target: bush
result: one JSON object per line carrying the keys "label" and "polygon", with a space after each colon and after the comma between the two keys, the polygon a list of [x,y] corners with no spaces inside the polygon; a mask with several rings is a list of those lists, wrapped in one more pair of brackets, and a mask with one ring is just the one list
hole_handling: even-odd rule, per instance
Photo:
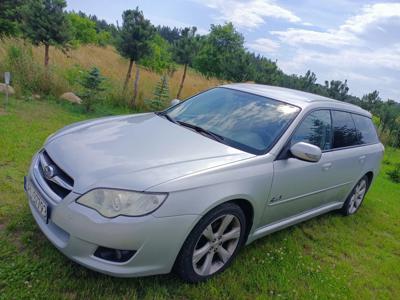
{"label": "bush", "polygon": [[153,99],[147,100],[146,101],[146,105],[153,111],[161,110],[165,107],[166,103],[169,99],[169,87],[167,75],[163,75],[160,80],[157,84],[154,90],[153,95]]}
{"label": "bush", "polygon": [[53,68],[49,68],[47,74],[43,66],[35,61],[33,54],[32,46],[26,44],[18,40],[14,40],[5,47],[6,51],[5,59],[1,67],[6,71],[10,71],[12,76],[12,85],[19,94],[26,94],[28,95],[33,93],[45,95],[58,95],[67,89],[65,81],[57,77]]}
{"label": "bush", "polygon": [[92,111],[93,109],[94,102],[101,100],[101,95],[105,90],[104,84],[105,78],[100,73],[99,68],[93,67],[90,71],[84,73],[80,82],[82,88],[82,92],[78,95],[82,98],[84,109],[85,107],[86,112]]}
{"label": "bush", "polygon": [[392,181],[396,183],[400,183],[400,164],[397,164],[395,168],[391,170],[386,172],[389,177]]}

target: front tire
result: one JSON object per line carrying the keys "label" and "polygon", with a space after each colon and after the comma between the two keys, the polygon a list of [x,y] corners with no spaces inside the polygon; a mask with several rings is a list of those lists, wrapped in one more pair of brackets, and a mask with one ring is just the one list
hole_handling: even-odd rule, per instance
{"label": "front tire", "polygon": [[364,199],[364,198],[369,186],[369,181],[367,176],[363,176],[358,182],[348,197],[343,206],[341,210],[341,213],[346,216],[348,216],[356,213],[360,207]]}
{"label": "front tire", "polygon": [[211,277],[225,270],[233,260],[242,244],[243,246],[246,230],[246,218],[241,208],[237,205],[233,203],[227,203],[219,206],[212,210],[203,217],[194,228],[187,238],[176,260],[175,269],[176,273],[184,280],[188,282],[195,283],[206,280]]}

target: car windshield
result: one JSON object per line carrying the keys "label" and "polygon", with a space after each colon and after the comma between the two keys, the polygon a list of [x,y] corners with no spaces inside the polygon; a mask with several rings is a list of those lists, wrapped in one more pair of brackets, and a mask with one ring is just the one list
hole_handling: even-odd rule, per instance
{"label": "car windshield", "polygon": [[261,154],[267,152],[291,122],[296,116],[300,110],[298,107],[279,101],[241,91],[225,88],[214,88],[193,97],[167,110],[165,113],[171,120],[183,126],[194,125],[190,127],[204,130],[199,133],[209,132],[211,138],[212,135],[220,137],[219,141],[235,148],[255,154]]}

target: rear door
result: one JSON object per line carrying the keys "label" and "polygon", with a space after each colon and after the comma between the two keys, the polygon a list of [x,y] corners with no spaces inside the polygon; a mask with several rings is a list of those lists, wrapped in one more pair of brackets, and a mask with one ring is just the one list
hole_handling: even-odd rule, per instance
{"label": "rear door", "polygon": [[330,153],[332,164],[330,171],[332,186],[336,187],[331,199],[327,198],[324,202],[340,201],[344,201],[357,181],[360,179],[362,171],[366,161],[365,148],[360,145],[360,140],[359,133],[356,128],[354,120],[351,113],[345,111],[333,110],[332,111],[333,143]]}

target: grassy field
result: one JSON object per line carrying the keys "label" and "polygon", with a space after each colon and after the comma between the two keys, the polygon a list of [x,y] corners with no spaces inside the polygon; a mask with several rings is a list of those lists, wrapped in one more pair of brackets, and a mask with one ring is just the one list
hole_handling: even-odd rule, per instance
{"label": "grassy field", "polygon": [[[119,55],[115,48],[110,46],[102,47],[91,45],[83,45],[76,49],[72,49],[65,53],[53,47],[50,48],[50,68],[52,71],[52,85],[56,92],[60,95],[65,92],[78,92],[76,84],[69,83],[68,77],[76,77],[76,70],[81,69],[87,70],[93,67],[98,67],[102,75],[108,79],[111,86],[107,91],[111,95],[118,95],[121,91],[128,67],[129,61]],[[7,51],[13,46],[28,52],[32,52],[33,58],[33,62],[25,62],[23,69],[19,72],[32,73],[25,76],[31,81],[37,76],[36,69],[32,66],[36,66],[41,70],[43,62],[44,48],[32,46],[16,39],[3,39],[0,43],[0,75],[5,71],[16,71],[7,69]],[[182,99],[208,88],[221,84],[223,81],[211,78],[207,78],[194,70],[189,69],[182,93]],[[152,98],[153,92],[156,84],[160,79],[161,75],[142,68],[140,78],[139,85],[138,106],[142,105],[144,100]],[[183,71],[183,66],[177,66],[177,70],[169,80],[170,99],[175,98],[178,90]],[[133,92],[133,77],[128,89],[128,99]],[[22,93],[19,86],[15,86],[18,93]]]}
{"label": "grassy field", "polygon": [[[26,173],[33,153],[39,149],[48,135],[67,124],[93,116],[84,115],[72,106],[46,102],[27,102],[13,100],[7,113],[0,111],[0,299],[37,298],[62,299],[270,299],[400,299],[400,185],[390,181],[385,173],[396,162],[400,162],[400,150],[387,149],[382,171],[369,193],[360,212],[351,217],[343,217],[335,213],[331,213],[271,235],[255,242],[241,251],[237,259],[227,271],[210,281],[197,285],[184,284],[173,275],[167,275],[133,279],[118,279],[92,272],[70,261],[51,245],[37,227],[30,213],[23,189],[23,177]],[[97,114],[109,113],[99,110]]]}

